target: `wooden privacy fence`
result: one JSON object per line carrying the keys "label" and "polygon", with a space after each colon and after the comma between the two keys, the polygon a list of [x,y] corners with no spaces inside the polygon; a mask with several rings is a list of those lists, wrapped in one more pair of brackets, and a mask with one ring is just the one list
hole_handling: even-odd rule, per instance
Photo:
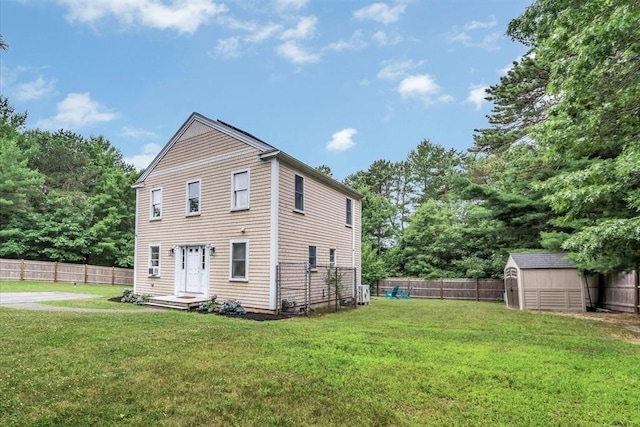
{"label": "wooden privacy fence", "polygon": [[375,292],[377,296],[384,296],[386,292],[390,290],[397,285],[400,286],[400,291],[408,293],[411,297],[418,298],[464,300],[487,301],[504,301],[504,282],[500,279],[476,279],[458,278],[448,279],[392,278],[377,280]]}
{"label": "wooden privacy fence", "polygon": [[83,283],[90,284],[133,285],[133,269],[97,266],[82,264],[75,264],[55,262],[8,259],[0,259],[0,280],[40,281],[51,282]]}

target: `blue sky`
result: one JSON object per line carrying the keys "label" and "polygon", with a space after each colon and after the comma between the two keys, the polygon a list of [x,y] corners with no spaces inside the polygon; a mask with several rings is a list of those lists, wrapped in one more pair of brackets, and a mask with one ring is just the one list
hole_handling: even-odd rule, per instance
{"label": "blue sky", "polygon": [[65,129],[85,135],[103,135],[122,152],[126,159],[140,168],[147,165],[193,111],[235,125],[312,166],[328,164],[337,179],[366,168],[377,159],[401,160],[423,139],[462,151],[472,146],[473,128],[484,127],[491,106],[483,100],[483,88],[496,83],[512,62],[525,53],[525,48],[504,35],[508,22],[522,12],[530,2],[517,0],[397,0],[377,1],[262,0],[224,1],[210,0],[3,0],[0,4],[0,33],[11,49],[0,53],[0,90],[19,111],[28,111],[28,128]]}

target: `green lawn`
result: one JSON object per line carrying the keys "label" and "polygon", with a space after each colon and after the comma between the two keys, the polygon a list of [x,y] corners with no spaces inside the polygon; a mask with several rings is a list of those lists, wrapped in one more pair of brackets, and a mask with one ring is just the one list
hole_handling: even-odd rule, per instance
{"label": "green lawn", "polygon": [[377,298],[370,306],[318,317],[259,322],[209,315],[161,311],[125,315],[114,313],[35,312],[0,308],[0,425],[32,426],[53,425],[224,425],[273,426],[327,425],[341,426],[432,425],[572,425],[640,425],[640,345],[617,339],[619,326],[545,313],[510,311],[500,304],[433,300],[388,300]]}
{"label": "green lawn", "polygon": [[56,291],[72,293],[94,294],[101,296],[98,298],[75,300],[68,300],[44,302],[41,304],[56,306],[79,308],[127,310],[141,310],[143,307],[131,304],[121,304],[110,301],[108,299],[122,294],[124,286],[89,284],[79,284],[75,286],[67,283],[23,282],[17,281],[0,281],[0,292],[37,292]]}

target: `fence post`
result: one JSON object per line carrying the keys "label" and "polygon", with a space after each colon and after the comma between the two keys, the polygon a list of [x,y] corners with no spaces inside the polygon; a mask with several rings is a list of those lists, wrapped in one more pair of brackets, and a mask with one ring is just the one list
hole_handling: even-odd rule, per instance
{"label": "fence post", "polygon": [[445,299],[442,297],[444,296],[443,293],[444,292],[443,289],[443,280],[441,277],[440,282],[440,298],[441,300]]}
{"label": "fence post", "polygon": [[376,296],[379,296],[380,295],[379,291],[380,279],[376,279]]}
{"label": "fence post", "polygon": [[115,266],[112,266],[111,284],[111,285],[115,285]]}
{"label": "fence post", "polygon": [[479,301],[479,280],[480,279],[476,278],[476,301]]}
{"label": "fence post", "polygon": [[635,269],[637,270],[633,273],[635,273],[636,279],[634,284],[634,288],[633,297],[634,301],[633,306],[634,304],[633,310],[636,314],[640,314],[640,270]]}
{"label": "fence post", "polygon": [[87,264],[84,264],[84,283],[87,284],[88,282],[88,268]]}
{"label": "fence post", "polygon": [[55,284],[58,280],[58,261],[54,262],[54,282]]}

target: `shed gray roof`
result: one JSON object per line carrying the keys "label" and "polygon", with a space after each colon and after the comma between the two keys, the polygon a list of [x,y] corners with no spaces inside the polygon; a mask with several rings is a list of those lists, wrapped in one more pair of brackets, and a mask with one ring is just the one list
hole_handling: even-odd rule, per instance
{"label": "shed gray roof", "polygon": [[530,269],[552,269],[575,268],[572,262],[567,258],[567,252],[558,252],[556,253],[512,253],[510,256],[519,268]]}

